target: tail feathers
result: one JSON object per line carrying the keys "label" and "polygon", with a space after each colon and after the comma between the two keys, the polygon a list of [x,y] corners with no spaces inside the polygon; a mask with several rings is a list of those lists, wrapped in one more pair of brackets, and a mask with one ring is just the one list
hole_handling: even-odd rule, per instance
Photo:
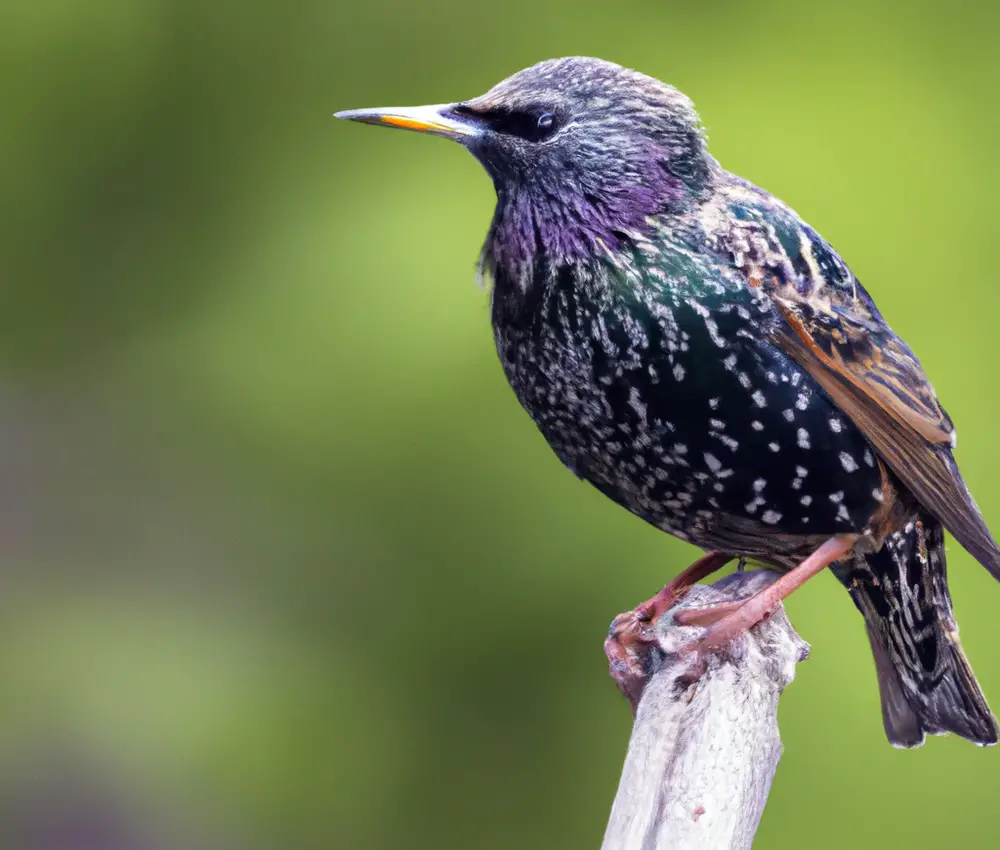
{"label": "tail feathers", "polygon": [[892,745],[907,748],[921,746],[927,734],[953,733],[980,745],[997,744],[999,729],[960,645],[947,584],[943,530],[936,520],[926,515],[888,538],[880,551],[857,556],[849,574],[840,574],[865,618],[877,670],[885,731]]}
{"label": "tail feathers", "polygon": [[924,679],[920,681],[901,675],[900,666],[894,662],[881,637],[869,626],[868,633],[876,663],[884,727],[890,743],[895,747],[910,748],[921,746],[927,734],[936,735],[953,733],[982,746],[997,744],[998,737],[997,723],[989,708],[960,646],[956,642],[945,650],[949,657],[944,661],[941,677],[935,682]]}

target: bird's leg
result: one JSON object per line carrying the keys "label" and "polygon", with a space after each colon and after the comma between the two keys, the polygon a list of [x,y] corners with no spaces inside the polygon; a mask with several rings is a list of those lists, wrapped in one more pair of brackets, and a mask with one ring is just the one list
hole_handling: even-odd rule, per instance
{"label": "bird's leg", "polygon": [[809,579],[850,552],[859,537],[855,533],[835,536],[827,541],[801,563],[766,588],[745,600],[717,605],[708,608],[683,610],[675,614],[676,623],[683,625],[705,625],[709,627],[705,634],[692,648],[698,651],[710,650],[728,643],[735,637],[753,626],[773,613],[783,599]]}
{"label": "bird's leg", "polygon": [[647,628],[673,606],[691,585],[721,568],[735,556],[720,552],[710,552],[695,562],[666,585],[659,593],[636,608],[617,616],[612,623],[604,647],[611,669],[611,673],[619,688],[631,702],[634,711],[637,706],[645,678],[645,667],[648,657],[648,643],[652,640]]}
{"label": "bird's leg", "polygon": [[735,556],[720,552],[709,552],[688,567],[666,585],[654,596],[633,610],[616,618],[633,616],[640,622],[655,622],[662,614],[673,606],[690,586],[725,566]]}

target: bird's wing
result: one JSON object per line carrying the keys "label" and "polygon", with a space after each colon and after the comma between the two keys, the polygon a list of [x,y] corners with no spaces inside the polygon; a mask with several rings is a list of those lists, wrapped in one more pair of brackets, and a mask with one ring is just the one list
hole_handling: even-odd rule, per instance
{"label": "bird's wing", "polygon": [[757,287],[769,297],[779,315],[770,332],[770,341],[808,371],[867,438],[909,492],[918,499],[993,576],[1000,579],[1000,551],[963,481],[951,452],[955,444],[955,429],[916,356],[885,322],[867,293],[832,248],[785,207],[757,208],[743,219],[750,246],[756,240],[760,250],[734,253],[734,260],[751,286]]}

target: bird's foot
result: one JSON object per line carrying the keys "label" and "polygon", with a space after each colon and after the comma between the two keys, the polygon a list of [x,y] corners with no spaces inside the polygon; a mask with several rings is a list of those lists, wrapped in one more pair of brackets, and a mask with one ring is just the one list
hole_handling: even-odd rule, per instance
{"label": "bird's foot", "polygon": [[643,688],[654,649],[653,627],[661,616],[681,599],[691,585],[719,569],[735,556],[712,551],[694,563],[675,578],[653,597],[632,610],[618,615],[612,623],[604,646],[612,677],[635,711]]}
{"label": "bird's foot", "polygon": [[[773,614],[785,598],[809,578],[850,553],[858,539],[858,535],[848,534],[831,538],[796,567],[748,597],[672,611],[673,623],[679,626],[700,626],[706,629],[697,640],[670,649],[670,655],[687,658],[692,670],[701,676],[711,653],[725,650],[733,640]],[[724,565],[733,557],[720,553],[710,553],[682,573],[655,596],[635,609],[620,615],[613,621],[605,646],[612,676],[635,712],[648,677],[662,656],[655,622],[679,601],[694,582]]]}
{"label": "bird's foot", "polygon": [[648,620],[640,619],[639,608],[617,616],[612,623],[607,637],[604,643],[604,649],[609,665],[610,673],[619,689],[629,701],[635,714],[648,672],[652,654],[654,650]]}
{"label": "bird's foot", "polygon": [[831,538],[800,564],[770,585],[747,599],[721,603],[703,608],[678,611],[674,619],[679,625],[706,626],[707,630],[699,640],[690,645],[689,650],[700,653],[720,648],[773,614],[784,599],[807,580],[850,552],[858,539],[858,535],[848,534]]}

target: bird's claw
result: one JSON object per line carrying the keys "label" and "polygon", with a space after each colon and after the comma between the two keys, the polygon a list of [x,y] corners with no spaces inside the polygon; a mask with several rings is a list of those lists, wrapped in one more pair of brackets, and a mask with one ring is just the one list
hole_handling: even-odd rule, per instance
{"label": "bird's claw", "polygon": [[604,643],[604,650],[608,660],[610,673],[619,689],[629,701],[635,713],[650,668],[652,653],[656,651],[654,630],[655,622],[649,603],[645,603],[637,608],[618,615],[611,624],[608,636]]}

